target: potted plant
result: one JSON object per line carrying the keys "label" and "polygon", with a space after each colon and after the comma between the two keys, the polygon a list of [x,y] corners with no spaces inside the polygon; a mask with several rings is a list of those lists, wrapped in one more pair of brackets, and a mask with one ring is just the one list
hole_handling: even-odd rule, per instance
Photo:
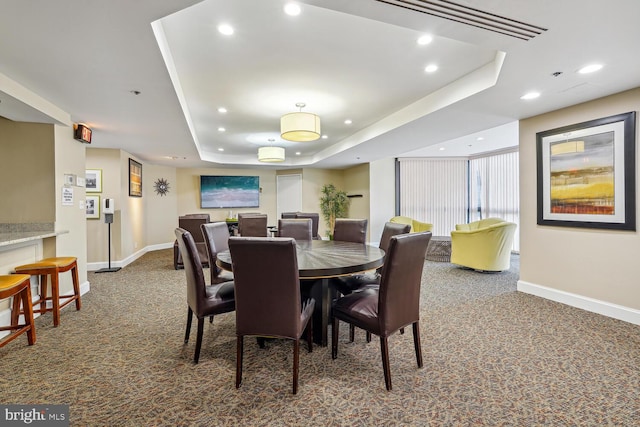
{"label": "potted plant", "polygon": [[328,228],[327,233],[331,240],[336,218],[343,218],[347,216],[350,200],[347,196],[346,192],[339,190],[332,184],[326,184],[321,188],[320,208],[326,224]]}

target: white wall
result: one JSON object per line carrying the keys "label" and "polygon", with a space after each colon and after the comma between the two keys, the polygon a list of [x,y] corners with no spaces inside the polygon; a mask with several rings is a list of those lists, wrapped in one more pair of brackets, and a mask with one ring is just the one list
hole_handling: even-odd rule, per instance
{"label": "white wall", "polygon": [[389,219],[395,216],[395,158],[388,158],[369,163],[369,184],[370,182],[369,197],[370,210],[369,217],[369,224],[371,237],[370,242],[378,244],[385,224]]}

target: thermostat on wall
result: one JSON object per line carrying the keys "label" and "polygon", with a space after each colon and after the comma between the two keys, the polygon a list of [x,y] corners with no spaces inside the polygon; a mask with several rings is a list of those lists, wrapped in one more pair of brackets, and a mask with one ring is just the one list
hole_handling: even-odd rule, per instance
{"label": "thermostat on wall", "polygon": [[64,177],[64,185],[67,186],[73,186],[75,182],[75,176],[72,174],[65,174]]}

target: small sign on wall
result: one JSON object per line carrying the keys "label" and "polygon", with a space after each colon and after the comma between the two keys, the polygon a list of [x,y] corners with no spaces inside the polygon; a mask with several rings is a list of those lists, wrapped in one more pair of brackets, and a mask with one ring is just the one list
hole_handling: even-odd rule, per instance
{"label": "small sign on wall", "polygon": [[73,206],[74,201],[73,192],[73,188],[71,187],[63,187],[62,190],[62,205],[65,206]]}

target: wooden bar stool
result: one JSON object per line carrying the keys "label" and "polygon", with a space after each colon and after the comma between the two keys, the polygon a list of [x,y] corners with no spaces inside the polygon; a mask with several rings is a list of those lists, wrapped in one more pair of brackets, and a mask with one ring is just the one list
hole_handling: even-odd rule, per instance
{"label": "wooden bar stool", "polygon": [[[27,331],[28,345],[35,345],[36,339],[30,285],[30,276],[26,274],[14,274],[12,275],[0,275],[0,300],[13,297],[13,304],[11,314],[11,326],[0,326],[0,331],[16,331],[0,339],[0,347],[2,347],[23,333]],[[21,303],[22,302],[24,314],[24,324],[18,324]]]}
{"label": "wooden bar stool", "polygon": [[[76,257],[55,257],[44,259],[35,263],[23,265],[15,267],[15,272],[23,274],[36,275],[40,276],[40,299],[33,304],[39,304],[39,308],[32,311],[43,314],[49,311],[53,311],[53,316],[54,326],[58,327],[60,320],[60,310],[73,301],[75,300],[76,310],[81,310],[81,305],[80,292]],[[73,285],[73,295],[59,295],[59,274],[71,270]],[[51,297],[47,297],[47,277],[51,275]],[[47,308],[47,300],[52,300],[52,308]],[[60,300],[64,298],[68,299],[61,305]]]}

